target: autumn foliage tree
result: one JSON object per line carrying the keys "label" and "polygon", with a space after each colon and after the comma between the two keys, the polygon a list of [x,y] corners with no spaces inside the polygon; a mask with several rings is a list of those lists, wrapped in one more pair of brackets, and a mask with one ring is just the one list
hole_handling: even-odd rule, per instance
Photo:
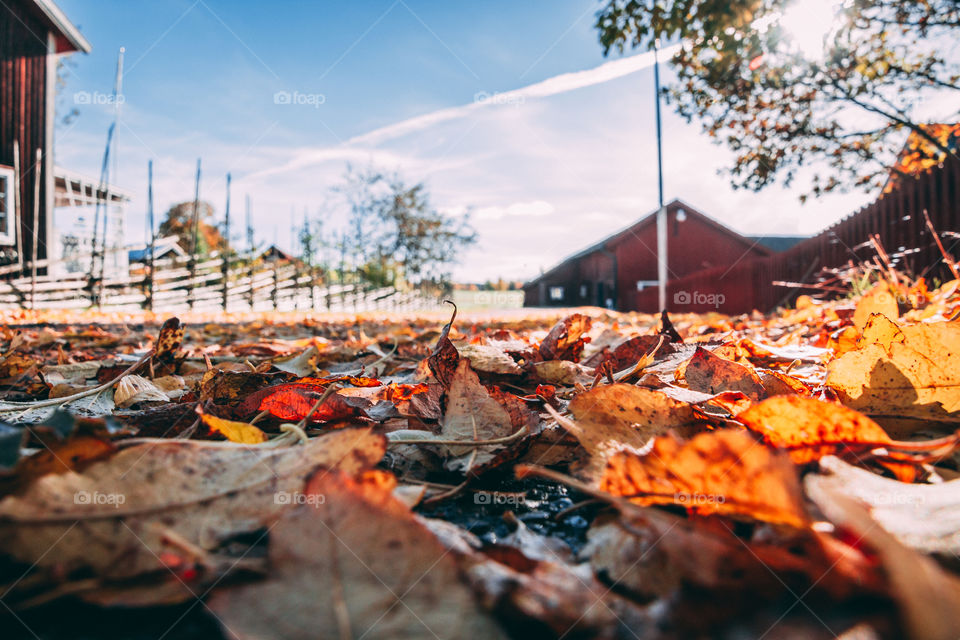
{"label": "autumn foliage tree", "polygon": [[[166,236],[174,235],[178,237],[178,243],[185,251],[190,252],[192,248],[193,238],[194,203],[190,201],[175,204],[167,211],[159,228],[159,236]],[[228,244],[213,221],[215,211],[213,205],[205,201],[200,201],[198,207],[198,216],[197,251],[198,255],[207,255],[214,251],[221,251],[227,248]]]}
{"label": "autumn foliage tree", "polygon": [[[960,83],[954,43],[960,33],[960,4],[954,0],[856,0],[844,2],[812,2],[804,0],[605,0],[595,22],[604,51],[651,46],[656,40],[682,43],[672,59],[678,82],[664,91],[682,117],[701,120],[705,132],[728,146],[736,155],[729,172],[734,187],[759,190],[779,180],[789,185],[807,164],[824,162],[828,170],[812,175],[809,193],[815,195],[852,187],[870,188],[883,183],[892,169],[896,178],[903,168],[894,166],[908,136],[913,166],[923,168],[957,154],[956,127],[935,127],[927,108],[932,98],[943,97],[955,104]],[[797,35],[798,27],[820,23],[823,40],[805,48]]]}

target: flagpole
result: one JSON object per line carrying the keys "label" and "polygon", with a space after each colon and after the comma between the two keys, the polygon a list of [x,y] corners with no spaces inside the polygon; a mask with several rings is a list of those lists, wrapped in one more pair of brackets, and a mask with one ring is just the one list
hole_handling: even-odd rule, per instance
{"label": "flagpole", "polygon": [[654,39],[654,73],[656,116],[657,168],[658,178],[658,200],[659,206],[656,219],[657,240],[658,284],[658,305],[660,310],[667,310],[667,214],[664,203],[662,156],[661,107],[659,65],[659,39]]}

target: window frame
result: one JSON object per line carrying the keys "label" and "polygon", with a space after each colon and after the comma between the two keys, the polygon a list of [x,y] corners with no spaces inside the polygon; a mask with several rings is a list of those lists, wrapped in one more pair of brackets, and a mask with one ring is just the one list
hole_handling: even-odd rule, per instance
{"label": "window frame", "polygon": [[8,227],[6,232],[0,232],[0,246],[12,246],[16,244],[16,229],[18,222],[16,218],[16,211],[17,207],[16,198],[15,172],[13,168],[5,165],[0,165],[0,179],[4,178],[7,186],[6,192],[0,189],[3,193],[3,197],[6,206],[6,210],[4,214],[7,217]]}
{"label": "window frame", "polygon": [[[562,285],[550,285],[548,288],[548,296],[550,301],[553,302],[563,301],[565,298],[565,287]],[[555,295],[558,291],[560,295]]]}

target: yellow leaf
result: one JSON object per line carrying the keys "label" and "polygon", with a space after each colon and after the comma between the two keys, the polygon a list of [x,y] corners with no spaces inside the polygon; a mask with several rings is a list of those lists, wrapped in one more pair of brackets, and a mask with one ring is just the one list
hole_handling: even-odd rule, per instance
{"label": "yellow leaf", "polygon": [[960,422],[960,367],[956,367],[956,359],[960,352],[960,323],[952,322],[924,323],[900,327],[885,317],[876,314],[870,318],[856,348],[829,363],[826,384],[835,390],[844,404],[869,415],[883,415]]}
{"label": "yellow leaf", "polygon": [[230,441],[243,444],[258,444],[267,441],[267,435],[261,430],[253,425],[241,422],[229,420],[206,414],[201,416],[204,423],[212,432],[216,432],[226,437]]}

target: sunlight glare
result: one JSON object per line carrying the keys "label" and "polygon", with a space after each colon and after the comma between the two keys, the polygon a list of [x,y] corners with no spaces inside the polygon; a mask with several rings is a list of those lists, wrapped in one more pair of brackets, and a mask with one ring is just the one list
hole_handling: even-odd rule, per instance
{"label": "sunlight glare", "polygon": [[825,39],[833,28],[842,3],[837,0],[794,0],[786,6],[780,18],[779,23],[801,55],[810,60],[822,60],[826,50]]}

